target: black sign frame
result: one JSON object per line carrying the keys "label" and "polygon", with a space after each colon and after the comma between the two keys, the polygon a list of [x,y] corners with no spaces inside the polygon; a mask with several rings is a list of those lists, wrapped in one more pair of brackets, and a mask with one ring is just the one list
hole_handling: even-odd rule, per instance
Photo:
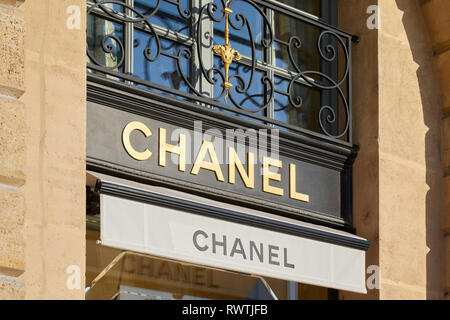
{"label": "black sign frame", "polygon": [[[122,164],[115,163],[114,159],[109,159],[92,154],[93,133],[102,134],[89,115],[90,111],[98,104],[108,108],[130,114],[132,118],[142,117],[163,123],[172,126],[193,130],[194,121],[202,120],[203,130],[214,128],[225,131],[227,129],[270,129],[269,126],[208,108],[189,101],[182,101],[164,94],[160,94],[136,87],[132,87],[92,74],[88,74],[88,100],[87,169],[146,183],[161,185],[215,199],[272,213],[353,232],[352,221],[352,165],[357,154],[357,145],[351,148],[325,141],[285,131],[280,131],[279,142],[279,150],[280,156],[297,163],[311,164],[318,168],[334,172],[339,179],[339,183],[322,190],[315,190],[312,199],[318,199],[314,195],[320,193],[328,197],[338,195],[339,203],[333,204],[337,214],[331,214],[299,205],[285,204],[281,201],[277,202],[269,194],[266,199],[252,197],[247,195],[220,189],[192,181],[186,181],[152,172],[148,172]],[[98,117],[95,121],[112,122],[108,117],[112,115],[105,112],[100,120]],[[123,128],[114,128],[121,132]]]}

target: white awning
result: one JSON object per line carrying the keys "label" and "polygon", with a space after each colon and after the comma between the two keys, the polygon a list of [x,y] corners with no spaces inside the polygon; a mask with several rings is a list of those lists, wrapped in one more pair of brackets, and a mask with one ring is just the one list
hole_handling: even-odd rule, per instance
{"label": "white awning", "polygon": [[101,238],[102,244],[111,247],[134,251],[206,266],[314,285],[362,293],[366,293],[365,282],[365,252],[369,245],[368,241],[352,234],[255,210],[221,202],[157,186],[146,185],[101,174],[89,172],[91,181],[97,181],[97,188],[100,192]]}

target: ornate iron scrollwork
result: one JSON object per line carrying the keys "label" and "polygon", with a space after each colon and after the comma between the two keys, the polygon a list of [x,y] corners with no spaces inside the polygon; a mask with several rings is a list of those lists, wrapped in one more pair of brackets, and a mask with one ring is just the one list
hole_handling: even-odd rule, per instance
{"label": "ornate iron scrollwork", "polygon": [[[225,109],[230,108],[220,101],[228,97],[237,113],[252,117],[257,120],[313,136],[347,144],[351,143],[350,123],[351,119],[351,74],[350,53],[352,36],[338,29],[299,13],[285,9],[264,1],[254,0],[220,0],[221,11],[216,3],[211,2],[195,10],[182,8],[182,0],[157,0],[148,12],[141,12],[135,7],[119,0],[93,0],[88,8],[88,15],[101,16],[104,20],[126,25],[132,25],[145,33],[154,45],[143,50],[142,54],[151,70],[153,63],[158,63],[162,54],[175,62],[179,80],[185,84],[189,92],[179,92],[180,97]],[[287,42],[275,38],[272,22],[266,14],[268,9],[321,30],[315,43],[320,62],[339,65],[342,74],[339,79],[321,70],[303,70],[293,53],[302,54],[302,39],[297,35],[291,35]],[[106,64],[100,60],[89,46],[87,52],[89,69],[121,79],[127,84],[138,84],[177,95],[177,90],[135,76],[123,68],[127,59],[131,59],[124,40],[114,33],[107,33],[97,42],[104,54],[112,54],[116,49],[116,59]],[[316,116],[320,132],[315,132],[273,119],[260,113],[270,107],[274,113],[286,111],[289,107],[302,111],[305,107],[304,99],[294,88],[300,85],[320,91],[322,95],[333,95],[337,98],[321,105]],[[288,57],[293,69],[286,72],[287,90],[280,90],[280,85],[275,82],[274,74],[281,71],[274,64],[256,57],[256,46],[265,52],[264,57],[273,49],[275,41],[287,49]],[[224,44],[211,43],[210,52],[220,56],[223,69],[218,65],[207,66],[204,60],[203,33],[202,24],[206,19],[213,25],[225,22]],[[164,31],[151,21],[160,13],[162,1],[175,7],[180,19],[190,26],[191,32],[188,36],[179,36],[171,30]],[[255,11],[252,15],[258,15],[264,25],[260,43],[256,43],[251,25],[252,20],[243,13],[232,9],[236,3],[245,3]],[[231,28],[237,32],[244,31],[248,33],[249,55],[245,56],[233,47],[229,37]],[[212,87],[219,85],[223,88],[216,96],[203,92],[198,84],[202,80]],[[165,50],[161,44],[161,38],[181,45],[175,53]],[[274,105],[275,93],[288,98],[289,104],[277,109]],[[262,93],[252,92],[258,74]],[[195,72],[183,70],[183,64],[187,60]],[[209,30],[209,41],[214,42],[214,28]],[[343,54],[338,57],[338,48]],[[216,16],[219,11],[222,15]]]}
{"label": "ornate iron scrollwork", "polygon": [[220,11],[225,14],[225,45],[214,45],[213,50],[216,54],[220,53],[222,61],[223,61],[225,70],[225,80],[221,86],[225,89],[226,93],[225,98],[229,95],[229,90],[233,85],[229,81],[229,69],[230,65],[233,61],[233,60],[237,61],[241,60],[241,54],[236,50],[232,49],[229,40],[229,15],[233,12],[228,6],[229,0],[225,3],[225,7]]}

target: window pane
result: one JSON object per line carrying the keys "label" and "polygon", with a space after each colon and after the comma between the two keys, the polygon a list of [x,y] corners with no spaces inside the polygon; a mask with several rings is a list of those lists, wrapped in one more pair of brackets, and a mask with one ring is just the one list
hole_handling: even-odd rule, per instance
{"label": "window pane", "polygon": [[[255,58],[258,60],[263,60],[263,51],[262,42],[264,34],[264,27],[265,25],[263,16],[252,6],[249,3],[236,1],[229,7],[234,11],[230,16],[230,21],[234,24],[235,28],[230,24],[229,29],[229,34],[231,47],[236,50],[242,55],[250,57],[252,56],[251,51],[252,42],[250,40],[250,31],[253,37],[253,42],[255,45]],[[225,23],[225,19],[220,23],[214,23],[214,45],[224,45],[225,41],[224,37]],[[249,21],[249,29],[245,26],[240,30],[236,30],[242,26],[242,21],[237,19],[237,15],[241,14]],[[218,13],[214,16],[218,18],[222,16],[220,5],[219,6]]]}
{"label": "window pane", "polygon": [[87,41],[88,51],[90,58],[88,56],[88,63],[92,63],[104,67],[110,68],[115,71],[122,71],[123,64],[121,64],[122,56],[124,54],[122,46],[123,46],[123,25],[118,23],[106,20],[90,13],[87,20]]}
{"label": "window pane", "polygon": [[[261,108],[266,104],[267,100],[266,92],[270,89],[262,82],[262,80],[266,74],[260,70],[255,70],[253,81],[251,86],[247,92],[241,93],[237,91],[239,85],[247,87],[249,83],[251,74],[251,68],[247,66],[238,63],[234,63],[230,66],[230,81],[233,85],[229,91],[229,96],[225,98],[225,94],[218,101],[231,106],[235,106],[231,100],[231,96],[240,107],[245,110],[261,116],[265,116],[265,110]],[[220,76],[216,75],[219,80],[214,87],[214,97],[219,97],[223,90],[222,85],[222,80]],[[219,57],[215,57],[215,65],[222,71],[224,67],[223,64]],[[234,75],[238,75],[244,81],[243,85],[237,77],[231,78]],[[246,117],[241,115],[241,117],[247,118]]]}
{"label": "window pane", "polygon": [[[302,71],[311,70],[320,71],[320,57],[316,45],[318,40],[320,29],[303,21],[293,19],[279,13],[275,13],[274,19],[275,21],[275,38],[280,41],[275,41],[276,59],[276,66],[296,72],[296,66]],[[292,62],[289,54],[289,50],[292,56]],[[291,38],[295,36],[296,38]]]}
{"label": "window pane", "polygon": [[[319,119],[318,119],[321,102],[321,94],[319,90],[315,90],[307,86],[296,83],[292,86],[291,98],[295,104],[291,104],[289,97],[281,94],[276,94],[274,103],[275,113],[275,119],[279,121],[293,125],[316,132],[320,132]],[[277,77],[275,79],[275,86],[279,91],[288,93],[290,81]],[[298,99],[297,98],[301,99],[301,103]]]}
{"label": "window pane", "polygon": [[295,8],[320,17],[321,9],[321,0],[277,0],[277,1]]}
{"label": "window pane", "polygon": [[[134,75],[139,78],[182,91],[188,92],[188,88],[181,75],[178,69],[177,62],[178,60],[163,54],[160,54],[159,58],[153,62],[148,60],[143,52],[149,48],[151,52],[146,56],[153,60],[156,56],[158,51],[155,37],[147,32],[135,29],[134,34]],[[161,52],[169,54],[177,57],[180,50],[187,47],[168,40],[160,38]],[[182,54],[180,60],[181,70],[187,79],[189,79],[189,60],[184,58]]]}
{"label": "window pane", "polygon": [[117,0],[115,1],[116,3],[103,3],[100,1],[95,2],[94,0],[88,0],[88,7],[102,8],[106,10],[112,14],[121,13],[123,13],[124,6],[118,3],[125,3],[125,0]]}
{"label": "window pane", "polygon": [[[170,3],[166,1],[161,1],[158,11],[151,17],[148,21],[154,25],[157,25],[167,29],[181,33],[187,35],[189,34],[189,29],[188,22],[189,20],[184,17],[188,15],[184,12],[190,9],[190,0],[179,0],[179,7],[181,14],[178,10],[178,6],[174,4]],[[144,16],[147,16],[153,13],[156,5],[159,1],[143,0],[135,0],[134,5],[135,9]],[[134,15],[138,18],[140,16]]]}

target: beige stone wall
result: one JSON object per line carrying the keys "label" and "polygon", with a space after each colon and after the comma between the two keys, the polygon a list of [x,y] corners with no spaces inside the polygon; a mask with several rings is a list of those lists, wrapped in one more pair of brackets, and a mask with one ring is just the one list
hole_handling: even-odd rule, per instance
{"label": "beige stone wall", "polygon": [[25,196],[22,187],[26,180],[26,124],[26,109],[24,103],[19,100],[24,91],[24,44],[25,24],[24,13],[16,7],[16,1],[2,1],[0,3],[0,111],[0,299],[22,299],[25,295],[25,291],[22,276],[26,266],[24,233],[25,225]]}
{"label": "beige stone wall", "polygon": [[[0,161],[0,257],[0,299],[24,298],[29,299],[84,299],[85,249],[85,138],[86,134],[85,13],[85,0],[58,0],[22,1],[0,0],[0,33],[2,37],[0,44],[0,119],[1,125],[0,142],[1,146]],[[68,14],[66,10],[69,5],[79,5],[82,19],[80,29],[71,31],[67,27]],[[80,290],[69,290],[66,285],[69,275],[65,271],[70,264],[80,267]]]}
{"label": "beige stone wall", "polygon": [[445,279],[444,284],[445,288],[446,298],[450,300],[450,14],[450,2],[445,0],[431,0],[427,1],[421,0],[421,7],[429,32],[432,44],[438,75],[440,82],[443,112],[442,125],[442,160],[444,179],[444,190],[443,194],[444,198],[444,216],[443,229],[444,233],[445,267]]}
{"label": "beige stone wall", "polygon": [[[381,1],[350,1],[351,13],[341,12],[342,28],[360,36],[361,40],[354,48],[354,113],[355,141],[361,148],[354,169],[354,220],[359,234],[368,238],[372,243],[367,255],[367,265],[379,265],[381,274],[381,290],[369,290],[368,295],[363,296],[342,292],[341,298],[417,299],[442,298],[443,259],[442,206],[442,179],[440,146],[441,138],[441,104],[438,79],[434,65],[432,47],[418,2],[409,0]],[[369,30],[366,26],[368,5],[378,4],[382,27],[378,30]]]}
{"label": "beige stone wall", "polygon": [[[359,36],[360,42],[352,45],[353,65],[353,120],[354,142],[361,147],[353,169],[354,175],[353,183],[354,193],[354,224],[359,235],[363,236],[371,242],[370,248],[366,255],[366,265],[379,265],[379,195],[379,142],[378,138],[379,124],[377,120],[379,115],[378,64],[378,30],[369,30],[366,26],[367,17],[366,11],[369,6],[377,3],[377,1],[369,0],[347,0],[340,2],[339,13],[339,28]],[[357,295],[346,292],[341,292],[340,299],[379,299],[379,290],[370,290],[367,295]]]}
{"label": "beige stone wall", "polygon": [[379,32],[380,107],[379,127],[380,161],[380,260],[382,276],[382,288],[379,295],[383,299],[409,299],[442,298],[442,247],[441,216],[442,212],[440,142],[441,122],[441,111],[439,87],[433,61],[433,54],[430,41],[418,2],[408,0],[396,1],[380,1],[380,9],[382,13],[382,26]]}

